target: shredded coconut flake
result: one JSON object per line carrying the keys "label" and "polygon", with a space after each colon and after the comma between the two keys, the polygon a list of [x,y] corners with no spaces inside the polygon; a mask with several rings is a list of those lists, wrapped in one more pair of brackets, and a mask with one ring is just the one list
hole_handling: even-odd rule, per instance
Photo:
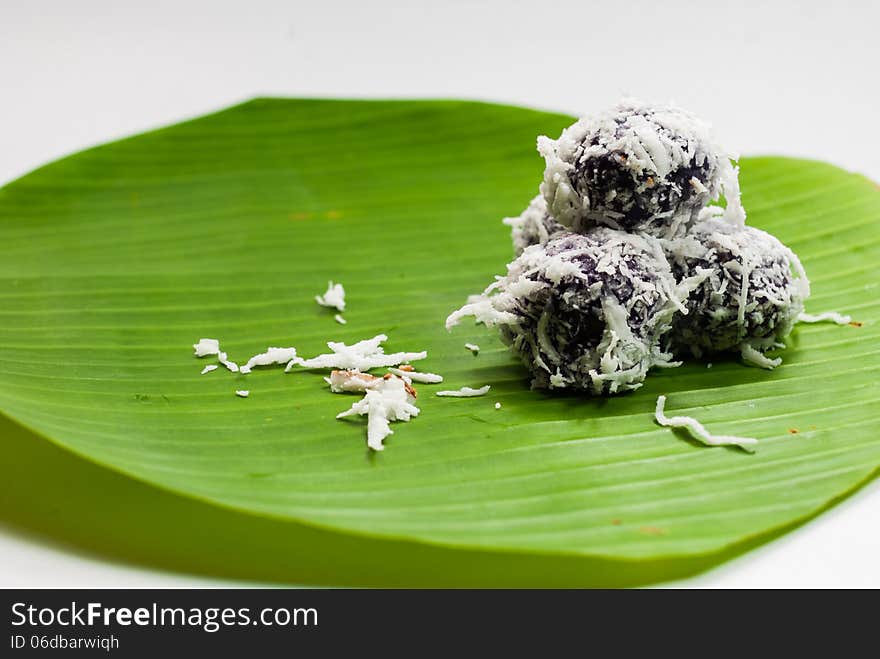
{"label": "shredded coconut flake", "polygon": [[218,366],[214,364],[211,364],[204,367],[201,372],[202,375],[218,369]]}
{"label": "shredded coconut flake", "polygon": [[340,314],[336,314],[335,316],[334,314],[334,319],[337,323],[345,325],[347,323],[346,319],[341,316]]}
{"label": "shredded coconut flake", "polygon": [[543,196],[539,194],[530,203],[526,210],[522,212],[520,216],[504,218],[502,222],[506,225],[511,227],[511,236],[515,252],[517,256],[525,249],[534,244],[544,244],[556,233],[565,229],[548,213],[546,201]]}
{"label": "shredded coconut flake", "polygon": [[340,311],[345,311],[345,291],[342,284],[329,281],[327,290],[323,296],[319,295],[315,297],[318,304],[325,307],[335,308]]}
{"label": "shredded coconut flake", "polygon": [[696,438],[705,444],[712,446],[735,445],[747,451],[752,452],[758,440],[754,438],[720,435],[714,435],[708,432],[704,426],[694,418],[687,416],[666,417],[664,412],[666,396],[660,395],[657,400],[655,411],[655,419],[661,426],[675,428],[685,428]]}
{"label": "shredded coconut flake", "polygon": [[479,345],[472,343],[467,343],[463,346],[468,350],[470,351],[475,355],[476,355],[480,352],[480,348]]}
{"label": "shredded coconut flake", "polygon": [[490,389],[490,385],[485,385],[485,386],[475,389],[465,386],[458,390],[448,390],[436,392],[436,396],[447,397],[476,397],[485,395]]}
{"label": "shredded coconut flake", "polygon": [[779,357],[771,359],[748,343],[742,343],[740,347],[741,356],[744,361],[753,365],[770,370],[774,369],[782,363],[782,359]]}
{"label": "shredded coconut flake", "polygon": [[401,378],[390,375],[387,379],[379,379],[376,385],[366,389],[363,399],[353,404],[350,409],[337,415],[337,419],[355,415],[364,415],[368,416],[367,433],[367,443],[369,448],[376,451],[384,450],[383,440],[394,432],[390,428],[391,421],[407,421],[420,413],[420,409],[414,405],[415,399],[413,392]]}
{"label": "shredded coconut flake", "polygon": [[195,355],[200,358],[206,356],[219,354],[219,340],[207,338],[201,338],[197,344],[193,344],[194,352]]}
{"label": "shredded coconut flake", "polygon": [[249,395],[249,390],[236,390],[235,393],[238,396],[243,398],[247,398]]}
{"label": "shredded coconut flake", "polygon": [[490,326],[498,324],[512,323],[516,323],[518,320],[517,316],[512,313],[497,310],[493,304],[493,300],[486,296],[470,296],[467,304],[449,315],[445,323],[447,331],[460,323],[461,319],[467,316],[474,316],[476,322]]}
{"label": "shredded coconut flake", "polygon": [[328,346],[332,352],[304,360],[298,357],[291,360],[285,370],[289,371],[294,365],[299,365],[305,368],[329,368],[333,369],[367,371],[374,368],[384,368],[422,359],[427,358],[427,352],[400,352],[386,355],[381,345],[388,338],[384,333],[372,338],[350,345],[338,342],[327,342]]}
{"label": "shredded coconut flake", "polygon": [[840,325],[849,325],[852,321],[852,317],[848,315],[844,315],[837,312],[826,312],[818,314],[810,314],[802,312],[798,315],[797,320],[798,322],[807,323],[812,323],[831,322]]}
{"label": "shredded coconut flake", "polygon": [[255,366],[265,366],[279,364],[285,364],[296,358],[296,349],[292,347],[288,348],[269,347],[266,352],[255,355],[248,360],[248,362],[239,369],[241,373],[250,373]]}
{"label": "shredded coconut flake", "polygon": [[437,384],[443,382],[443,376],[433,373],[417,372],[413,370],[396,368],[389,368],[389,371],[395,375],[414,382],[430,384]]}
{"label": "shredded coconut flake", "polygon": [[239,372],[239,366],[235,362],[228,360],[227,352],[220,352],[218,355],[218,359],[229,371],[234,372]]}

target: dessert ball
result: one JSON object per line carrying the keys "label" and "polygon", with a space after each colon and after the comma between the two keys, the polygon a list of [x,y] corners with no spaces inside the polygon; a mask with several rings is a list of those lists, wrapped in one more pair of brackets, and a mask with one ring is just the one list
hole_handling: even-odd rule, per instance
{"label": "dessert ball", "polygon": [[581,390],[594,394],[609,394],[639,388],[651,366],[671,366],[670,355],[660,350],[660,341],[670,329],[673,315],[682,309],[680,294],[658,240],[600,227],[585,234],[557,233],[545,245],[533,244],[508,266],[508,273],[447,318],[448,329],[465,316],[474,316],[478,322],[499,327],[502,339],[532,372],[532,387]]}
{"label": "dessert ball", "polygon": [[586,117],[565,129],[557,141],[540,136],[537,147],[547,163],[541,190],[551,216],[577,233],[601,225],[632,232],[645,232],[658,237],[670,238],[682,234],[696,221],[699,211],[723,193],[728,203],[727,220],[740,226],[744,223],[745,215],[740,204],[737,174],[727,153],[714,143],[707,125],[690,113],[671,106],[653,106],[630,100],[596,116]]}
{"label": "dessert ball", "polygon": [[703,279],[686,298],[687,314],[677,314],[669,341],[676,354],[701,356],[705,353],[739,350],[746,361],[770,368],[779,364],[779,359],[770,359],[762,354],[773,347],[783,347],[781,341],[789,334],[810,292],[808,279],[796,255],[772,235],[753,227],[736,228],[717,216],[700,221],[686,237],[664,242],[674,276],[680,281],[686,278]]}

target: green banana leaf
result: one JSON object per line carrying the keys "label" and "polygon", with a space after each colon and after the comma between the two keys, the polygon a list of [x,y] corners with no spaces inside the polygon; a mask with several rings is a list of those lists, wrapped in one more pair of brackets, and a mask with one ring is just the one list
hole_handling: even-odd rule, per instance
{"label": "green banana leaf", "polygon": [[[880,462],[879,312],[880,194],[873,182],[823,163],[772,157],[742,159],[743,198],[751,224],[772,232],[800,255],[814,285],[807,310],[851,313],[856,325],[799,325],[774,372],[745,366],[732,357],[655,372],[635,393],[604,399],[530,391],[527,372],[482,325],[443,329],[445,316],[502,272],[512,253],[501,217],[518,213],[535,193],[542,167],[533,147],[536,134],[557,134],[572,118],[514,107],[458,101],[340,101],[259,99],[212,115],[86,151],[46,166],[0,189],[0,393],[3,520],[7,525],[107,557],[211,574],[270,581],[364,585],[532,586],[637,585],[696,573],[799,525],[876,476]],[[248,375],[199,371],[214,358],[196,359],[190,346],[201,337],[214,337],[238,363],[270,346],[295,346],[304,357],[326,352],[326,340],[351,342],[388,333],[388,351],[429,351],[422,368],[445,375],[444,389],[491,384],[489,396],[466,399],[437,398],[437,386],[419,385],[420,417],[396,425],[381,454],[367,450],[365,419],[335,420],[357,398],[330,394],[319,371],[258,369]],[[666,393],[668,414],[693,414],[714,432],[759,437],[757,453],[704,447],[653,422],[654,402]],[[347,289],[346,326],[313,300],[331,278]],[[463,347],[466,341],[483,347],[477,357]]]}

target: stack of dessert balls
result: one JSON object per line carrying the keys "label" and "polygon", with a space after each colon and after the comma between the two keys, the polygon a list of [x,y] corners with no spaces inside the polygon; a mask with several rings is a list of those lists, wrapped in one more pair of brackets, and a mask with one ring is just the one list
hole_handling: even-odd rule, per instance
{"label": "stack of dessert balls", "polygon": [[783,345],[809,295],[809,282],[796,255],[772,235],[746,225],[739,192],[738,173],[729,155],[712,138],[708,125],[689,113],[675,107],[623,102],[605,113],[581,119],[563,131],[559,139],[538,138],[538,150],[547,162],[539,193],[519,217],[509,218],[516,257],[505,274],[447,318],[448,329],[467,316],[500,329],[502,339],[530,370],[533,387],[578,390],[602,396],[639,388],[651,368],[679,366],[681,359],[733,351],[746,361],[770,369],[780,362],[764,354]]}

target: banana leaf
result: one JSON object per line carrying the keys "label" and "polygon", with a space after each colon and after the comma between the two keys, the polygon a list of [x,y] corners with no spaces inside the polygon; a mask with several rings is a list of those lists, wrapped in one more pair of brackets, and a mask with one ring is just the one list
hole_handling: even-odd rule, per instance
{"label": "banana leaf", "polygon": [[[748,157],[739,162],[748,223],[770,231],[799,254],[814,284],[808,312],[841,311],[859,321],[850,326],[800,325],[789,339],[782,367],[769,371],[745,366],[732,356],[651,373],[642,390],[609,399],[530,391],[528,374],[488,328],[467,325],[445,332],[444,317],[498,275],[512,256],[509,235],[500,218],[518,213],[535,193],[543,165],[532,147],[537,134],[556,135],[572,118],[523,108],[459,101],[359,101],[258,99],[211,115],[85,151],[43,167],[0,189],[0,394],[3,521],[9,526],[112,559],[251,580],[350,585],[531,586],[628,586],[694,574],[779,535],[818,514],[876,476],[880,462],[879,434],[880,192],[872,181],[824,163],[777,157]],[[221,369],[204,375],[191,345],[210,336],[238,363],[270,346],[295,346],[304,357],[326,352],[327,340],[351,342],[387,333],[389,351],[429,351],[422,367],[445,376],[444,388],[492,385],[485,398],[436,398],[436,385],[419,385],[420,417],[394,427],[381,454],[365,448],[365,419],[335,420],[355,398],[330,394],[318,370],[256,369],[246,376]],[[760,438],[756,453],[705,447],[653,422],[654,401],[667,394],[667,413],[694,415],[714,432]],[[344,326],[314,301],[332,279],[348,291]],[[482,346],[477,357],[463,346],[467,341]]]}

